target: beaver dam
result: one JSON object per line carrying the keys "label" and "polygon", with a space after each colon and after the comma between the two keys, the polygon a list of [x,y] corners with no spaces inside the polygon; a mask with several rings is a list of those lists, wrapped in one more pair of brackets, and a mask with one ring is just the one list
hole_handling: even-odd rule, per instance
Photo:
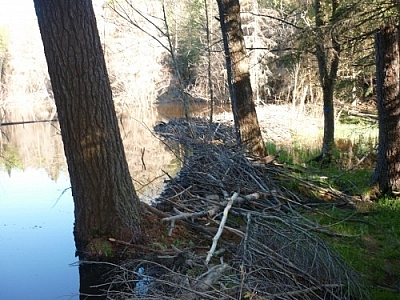
{"label": "beaver dam", "polygon": [[[183,166],[177,176],[169,180],[163,193],[148,210],[148,215],[153,215],[155,220],[161,216],[165,231],[157,231],[154,242],[145,247],[141,256],[117,266],[109,276],[109,285],[106,291],[107,299],[295,299],[369,299],[359,275],[318,236],[322,234],[336,234],[303,217],[304,212],[317,211],[319,205],[353,206],[356,199],[333,189],[300,179],[295,172],[305,172],[287,168],[274,162],[273,158],[258,160],[247,155],[235,143],[234,131],[231,125],[224,123],[209,123],[202,119],[193,119],[188,122],[184,120],[175,120],[157,125],[155,131],[171,151],[179,152],[178,158],[184,153]],[[295,181],[296,191],[305,191],[300,194],[292,190]]]}

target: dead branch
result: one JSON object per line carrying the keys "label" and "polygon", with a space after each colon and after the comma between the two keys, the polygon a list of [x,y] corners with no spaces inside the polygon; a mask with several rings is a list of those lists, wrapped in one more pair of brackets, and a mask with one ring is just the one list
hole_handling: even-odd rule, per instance
{"label": "dead branch", "polygon": [[189,219],[193,220],[206,216],[212,216],[216,214],[219,209],[216,207],[213,208],[207,211],[203,211],[191,213],[183,213],[176,209],[173,210],[178,213],[177,215],[166,217],[161,220],[164,222],[174,221],[176,220]]}
{"label": "dead branch", "polygon": [[223,229],[227,219],[229,211],[231,208],[235,200],[238,196],[239,195],[236,191],[228,202],[225,208],[223,213],[223,217],[220,223],[219,229],[216,235],[214,236],[212,245],[208,253],[205,261],[206,265],[210,262],[210,260],[214,253],[219,239],[222,234]]}
{"label": "dead branch", "polygon": [[[226,264],[222,264],[211,267],[207,272],[206,272],[195,279],[193,284],[191,286],[192,290],[199,292],[204,292],[212,288],[212,286],[231,268]],[[202,298],[198,298],[198,294],[192,293],[184,293],[180,298],[180,299],[191,300],[200,299]]]}

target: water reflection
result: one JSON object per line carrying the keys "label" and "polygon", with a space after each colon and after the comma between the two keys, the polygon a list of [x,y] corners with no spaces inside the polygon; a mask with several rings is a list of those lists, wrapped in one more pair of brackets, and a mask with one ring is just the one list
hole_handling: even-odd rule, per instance
{"label": "water reflection", "polygon": [[11,176],[6,172],[0,172],[0,283],[1,299],[7,300],[18,299],[68,299],[79,293],[78,268],[68,265],[76,261],[74,254],[75,245],[72,232],[73,224],[73,202],[69,186],[69,178],[65,172],[60,172],[58,179],[55,181],[48,175],[47,170],[43,169],[12,170]]}
{"label": "water reflection", "polygon": [[[73,234],[73,202],[70,190],[67,190],[57,203],[57,198],[70,186],[58,123],[39,123],[25,125],[0,127],[0,273],[0,300],[25,299],[79,299],[79,284],[81,279],[81,291],[87,293],[94,292],[87,287],[86,278],[90,277],[92,269],[88,272],[76,265],[69,266],[76,261]],[[167,176],[165,172],[172,176],[177,172],[180,166],[179,161],[161,141],[153,135],[152,129],[157,122],[183,116],[183,110],[180,104],[162,104],[155,107],[141,108],[126,113],[124,119],[120,120],[120,126],[129,167],[139,196],[146,201],[153,199],[162,189],[162,183]],[[191,108],[197,112],[197,116],[208,116],[207,105],[198,105]]]}

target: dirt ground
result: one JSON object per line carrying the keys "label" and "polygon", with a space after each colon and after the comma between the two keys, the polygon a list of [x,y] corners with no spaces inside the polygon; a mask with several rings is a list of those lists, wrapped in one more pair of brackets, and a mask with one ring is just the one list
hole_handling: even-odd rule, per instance
{"label": "dirt ground", "polygon": [[[265,106],[258,106],[256,109],[259,122],[264,139],[270,142],[280,144],[291,144],[296,140],[301,140],[303,136],[316,141],[321,135],[323,127],[323,122],[322,107],[319,114],[318,111],[318,107],[307,111],[300,111],[299,108],[288,105],[267,105]],[[216,114],[214,120],[229,121],[233,124],[233,117],[231,112]]]}

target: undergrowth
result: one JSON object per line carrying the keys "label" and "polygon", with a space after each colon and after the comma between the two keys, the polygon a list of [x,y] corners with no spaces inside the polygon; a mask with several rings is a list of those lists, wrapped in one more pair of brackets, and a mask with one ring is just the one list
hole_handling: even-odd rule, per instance
{"label": "undergrowth", "polygon": [[[368,201],[359,201],[354,208],[339,207],[331,203],[318,205],[316,209],[304,211],[306,217],[338,234],[335,236],[320,236],[325,240],[345,258],[352,267],[362,274],[366,281],[372,299],[383,300],[400,299],[400,198],[382,198],[374,202]],[[328,167],[322,168],[317,164],[309,163],[310,159],[318,154],[319,148],[311,149],[295,145],[289,149],[281,148],[271,144],[266,146],[270,154],[280,151],[278,162],[289,166],[296,171],[294,175],[302,179],[320,183],[324,187],[331,187],[351,195],[358,195],[360,199],[365,200],[363,195],[369,192],[374,163],[375,140],[369,137],[366,141],[359,138],[355,143],[351,142],[351,154],[347,153],[342,149],[338,148],[334,160]],[[365,156],[370,158],[360,161]]]}
{"label": "undergrowth", "polygon": [[372,299],[400,299],[400,201],[393,199],[381,199],[375,203],[362,205],[355,210],[340,208],[330,205],[320,208],[317,211],[305,213],[309,218],[339,234],[348,236],[323,236],[324,239],[346,259],[348,263],[363,275],[369,284]]}

